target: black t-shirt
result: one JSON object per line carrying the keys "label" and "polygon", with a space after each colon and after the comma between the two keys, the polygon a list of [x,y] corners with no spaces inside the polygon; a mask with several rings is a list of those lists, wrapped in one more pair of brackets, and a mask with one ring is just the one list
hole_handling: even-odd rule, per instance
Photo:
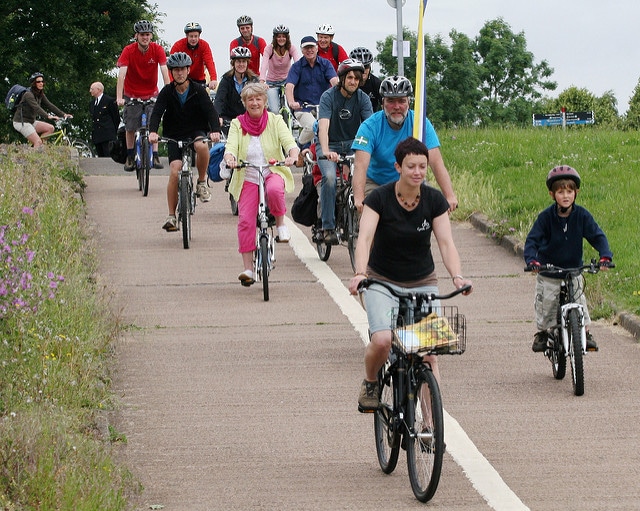
{"label": "black t-shirt", "polygon": [[421,185],[419,203],[414,210],[408,211],[399,204],[395,196],[395,183],[389,183],[373,190],[363,202],[380,216],[372,245],[368,266],[372,271],[394,282],[410,282],[425,278],[433,272],[435,267],[431,251],[431,236],[433,219],[447,212],[449,207],[447,200],[441,192],[425,184]]}

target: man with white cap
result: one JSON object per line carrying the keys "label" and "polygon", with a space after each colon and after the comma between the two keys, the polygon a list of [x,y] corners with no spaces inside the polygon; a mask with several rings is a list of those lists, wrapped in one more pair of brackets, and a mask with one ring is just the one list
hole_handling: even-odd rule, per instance
{"label": "man with white cap", "polygon": [[303,57],[291,66],[285,85],[285,93],[288,104],[303,129],[299,137],[298,143],[303,146],[309,143],[314,138],[313,126],[315,122],[315,118],[311,111],[320,101],[320,97],[324,91],[337,84],[338,80],[337,74],[329,60],[317,56],[318,49],[316,39],[312,36],[304,36],[301,41],[301,48]]}

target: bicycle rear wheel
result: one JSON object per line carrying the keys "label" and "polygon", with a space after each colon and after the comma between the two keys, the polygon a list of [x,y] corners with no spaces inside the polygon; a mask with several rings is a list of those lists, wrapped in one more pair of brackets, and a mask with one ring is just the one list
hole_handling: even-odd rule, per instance
{"label": "bicycle rear wheel", "polygon": [[374,416],[374,426],[377,456],[381,468],[384,473],[389,474],[393,472],[397,464],[400,447],[400,435],[398,429],[398,424],[395,419],[394,413],[393,392],[393,382],[392,375],[388,372],[388,361],[378,374],[378,381],[380,396],[380,406]]}
{"label": "bicycle rear wheel", "polygon": [[569,356],[571,364],[573,389],[576,396],[580,396],[584,394],[584,376],[583,357],[581,333],[581,327],[579,322],[578,313],[575,309],[569,311],[567,328],[569,335]]}
{"label": "bicycle rear wheel", "polygon": [[[414,495],[420,502],[427,502],[433,497],[437,489],[441,473],[444,450],[444,423],[441,396],[438,384],[432,371],[425,367],[420,371],[414,400],[409,400],[407,407],[407,421],[408,431],[404,432],[406,439],[408,473]],[[429,421],[429,412],[432,417]]]}
{"label": "bicycle rear wheel", "polygon": [[82,140],[78,139],[72,139],[70,145],[78,151],[80,157],[87,158],[92,158],[96,157],[95,153],[89,144]]}
{"label": "bicycle rear wheel", "polygon": [[183,241],[183,245],[184,249],[188,249],[190,245],[191,233],[191,217],[189,203],[190,205],[190,186],[191,184],[189,176],[180,176],[179,195],[179,212]]}

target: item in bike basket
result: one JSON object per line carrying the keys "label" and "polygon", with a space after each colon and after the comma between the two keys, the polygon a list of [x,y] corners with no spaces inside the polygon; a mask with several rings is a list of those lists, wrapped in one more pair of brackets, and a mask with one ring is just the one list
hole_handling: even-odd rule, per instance
{"label": "item in bike basket", "polygon": [[225,180],[220,174],[221,170],[221,164],[224,164],[223,159],[225,147],[225,143],[216,143],[210,150],[210,157],[207,172],[209,179],[214,182],[219,182]]}
{"label": "item in bike basket", "polygon": [[422,351],[426,351],[437,348],[457,347],[459,343],[459,337],[451,327],[446,317],[438,316],[433,312],[419,322],[396,330],[396,333],[405,351],[409,353]]}
{"label": "item in bike basket", "polygon": [[318,196],[316,188],[313,183],[313,174],[307,174],[302,177],[303,186],[301,191],[294,201],[291,210],[292,218],[299,224],[307,226],[312,226],[316,224],[318,218],[317,213]]}

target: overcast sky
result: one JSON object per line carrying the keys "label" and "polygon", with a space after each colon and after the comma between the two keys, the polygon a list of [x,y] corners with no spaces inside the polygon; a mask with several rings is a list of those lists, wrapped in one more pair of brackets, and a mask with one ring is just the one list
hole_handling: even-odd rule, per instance
{"label": "overcast sky", "polygon": [[[608,90],[613,91],[618,101],[618,109],[621,114],[626,112],[629,100],[640,77],[640,37],[638,27],[640,19],[640,0],[540,0],[531,3],[514,0],[428,0],[424,28],[425,33],[447,36],[452,28],[474,39],[486,21],[502,17],[515,33],[524,32],[528,48],[533,54],[537,63],[545,59],[554,70],[553,78],[559,85],[553,96],[571,86],[585,88],[599,97]],[[325,0],[316,4],[306,2],[274,0],[267,1],[247,0],[232,2],[184,2],[173,0],[151,0],[165,16],[160,26],[160,37],[170,44],[184,36],[183,28],[188,21],[198,21],[203,27],[203,38],[211,44],[219,76],[229,68],[228,47],[230,40],[239,36],[236,25],[237,17],[246,13],[254,19],[254,33],[271,42],[273,27],[281,23],[290,27],[293,42],[298,43],[304,35],[314,35],[318,24],[332,24],[336,31],[335,40],[348,52],[356,46],[366,46],[375,53],[376,43],[388,35],[397,33],[396,12],[385,0]],[[418,0],[407,0],[402,10],[403,25],[417,31]]]}

